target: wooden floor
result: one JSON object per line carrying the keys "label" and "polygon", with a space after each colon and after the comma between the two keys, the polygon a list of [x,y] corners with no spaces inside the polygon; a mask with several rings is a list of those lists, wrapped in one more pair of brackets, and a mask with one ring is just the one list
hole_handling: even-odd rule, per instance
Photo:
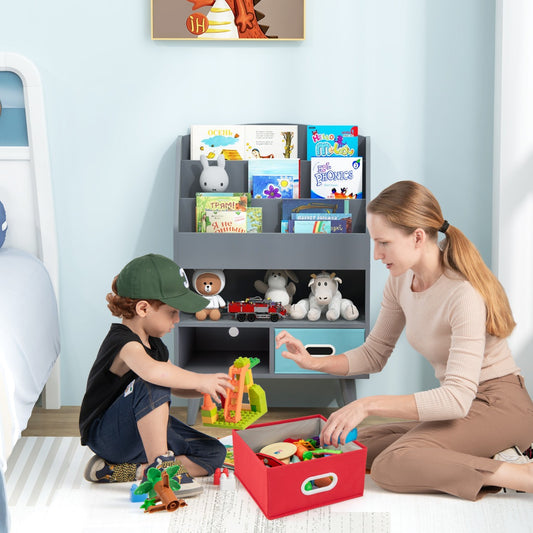
{"label": "wooden floor", "polygon": [[[41,407],[35,407],[29,420],[27,429],[21,434],[25,436],[79,436],[78,421],[80,407],[66,406],[56,410],[47,410]],[[326,418],[336,409],[330,408],[269,408],[268,412],[256,423],[277,421],[311,415],[321,414]],[[196,423],[193,427],[205,433],[218,438],[231,434],[231,430],[224,428],[216,428],[203,426],[199,414]],[[182,421],[186,420],[187,407],[171,407],[171,414]],[[381,419],[376,417],[368,417],[361,425],[374,424],[392,420]]]}

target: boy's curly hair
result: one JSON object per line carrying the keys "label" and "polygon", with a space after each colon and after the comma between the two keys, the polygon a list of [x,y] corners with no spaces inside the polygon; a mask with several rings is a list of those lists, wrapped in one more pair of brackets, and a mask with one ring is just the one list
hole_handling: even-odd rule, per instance
{"label": "boy's curly hair", "polygon": [[[118,276],[115,276],[111,287],[113,292],[107,294],[106,299],[108,303],[108,307],[113,315],[119,318],[132,319],[136,314],[135,308],[137,304],[141,299],[135,299],[119,296],[117,292],[116,284]],[[159,300],[151,299],[142,299],[142,300],[146,301],[156,310],[164,303]]]}

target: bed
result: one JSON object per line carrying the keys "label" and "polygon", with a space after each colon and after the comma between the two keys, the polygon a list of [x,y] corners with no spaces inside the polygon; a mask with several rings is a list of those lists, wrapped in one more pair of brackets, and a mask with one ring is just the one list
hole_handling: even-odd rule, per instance
{"label": "bed", "polygon": [[[4,116],[0,115],[0,129],[7,124],[8,111],[22,106],[26,143],[17,142],[0,146],[0,201],[5,206],[7,229],[4,242],[0,249],[0,532],[8,531],[8,519],[4,475],[10,453],[26,426],[34,406],[42,393],[42,405],[46,408],[60,408],[59,384],[59,361],[60,343],[58,311],[58,265],[57,242],[42,92],[38,71],[32,63],[21,55],[0,52],[0,71],[4,85],[0,85],[0,99]],[[17,82],[20,86],[20,104],[16,103]]]}

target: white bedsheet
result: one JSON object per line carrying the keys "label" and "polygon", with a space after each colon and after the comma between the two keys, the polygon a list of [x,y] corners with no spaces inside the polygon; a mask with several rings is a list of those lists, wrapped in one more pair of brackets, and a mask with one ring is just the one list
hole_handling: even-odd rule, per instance
{"label": "white bedsheet", "polygon": [[14,248],[0,248],[0,469],[4,471],[11,450],[25,428],[34,406],[46,383],[60,350],[58,311],[55,295],[48,273],[42,263],[31,254]]}

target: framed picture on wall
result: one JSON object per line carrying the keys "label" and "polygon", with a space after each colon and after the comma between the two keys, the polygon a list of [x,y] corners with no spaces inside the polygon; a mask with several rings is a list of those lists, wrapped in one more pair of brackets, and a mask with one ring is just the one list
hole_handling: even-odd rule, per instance
{"label": "framed picture on wall", "polygon": [[304,40],[304,0],[151,0],[152,16],[152,40]]}

